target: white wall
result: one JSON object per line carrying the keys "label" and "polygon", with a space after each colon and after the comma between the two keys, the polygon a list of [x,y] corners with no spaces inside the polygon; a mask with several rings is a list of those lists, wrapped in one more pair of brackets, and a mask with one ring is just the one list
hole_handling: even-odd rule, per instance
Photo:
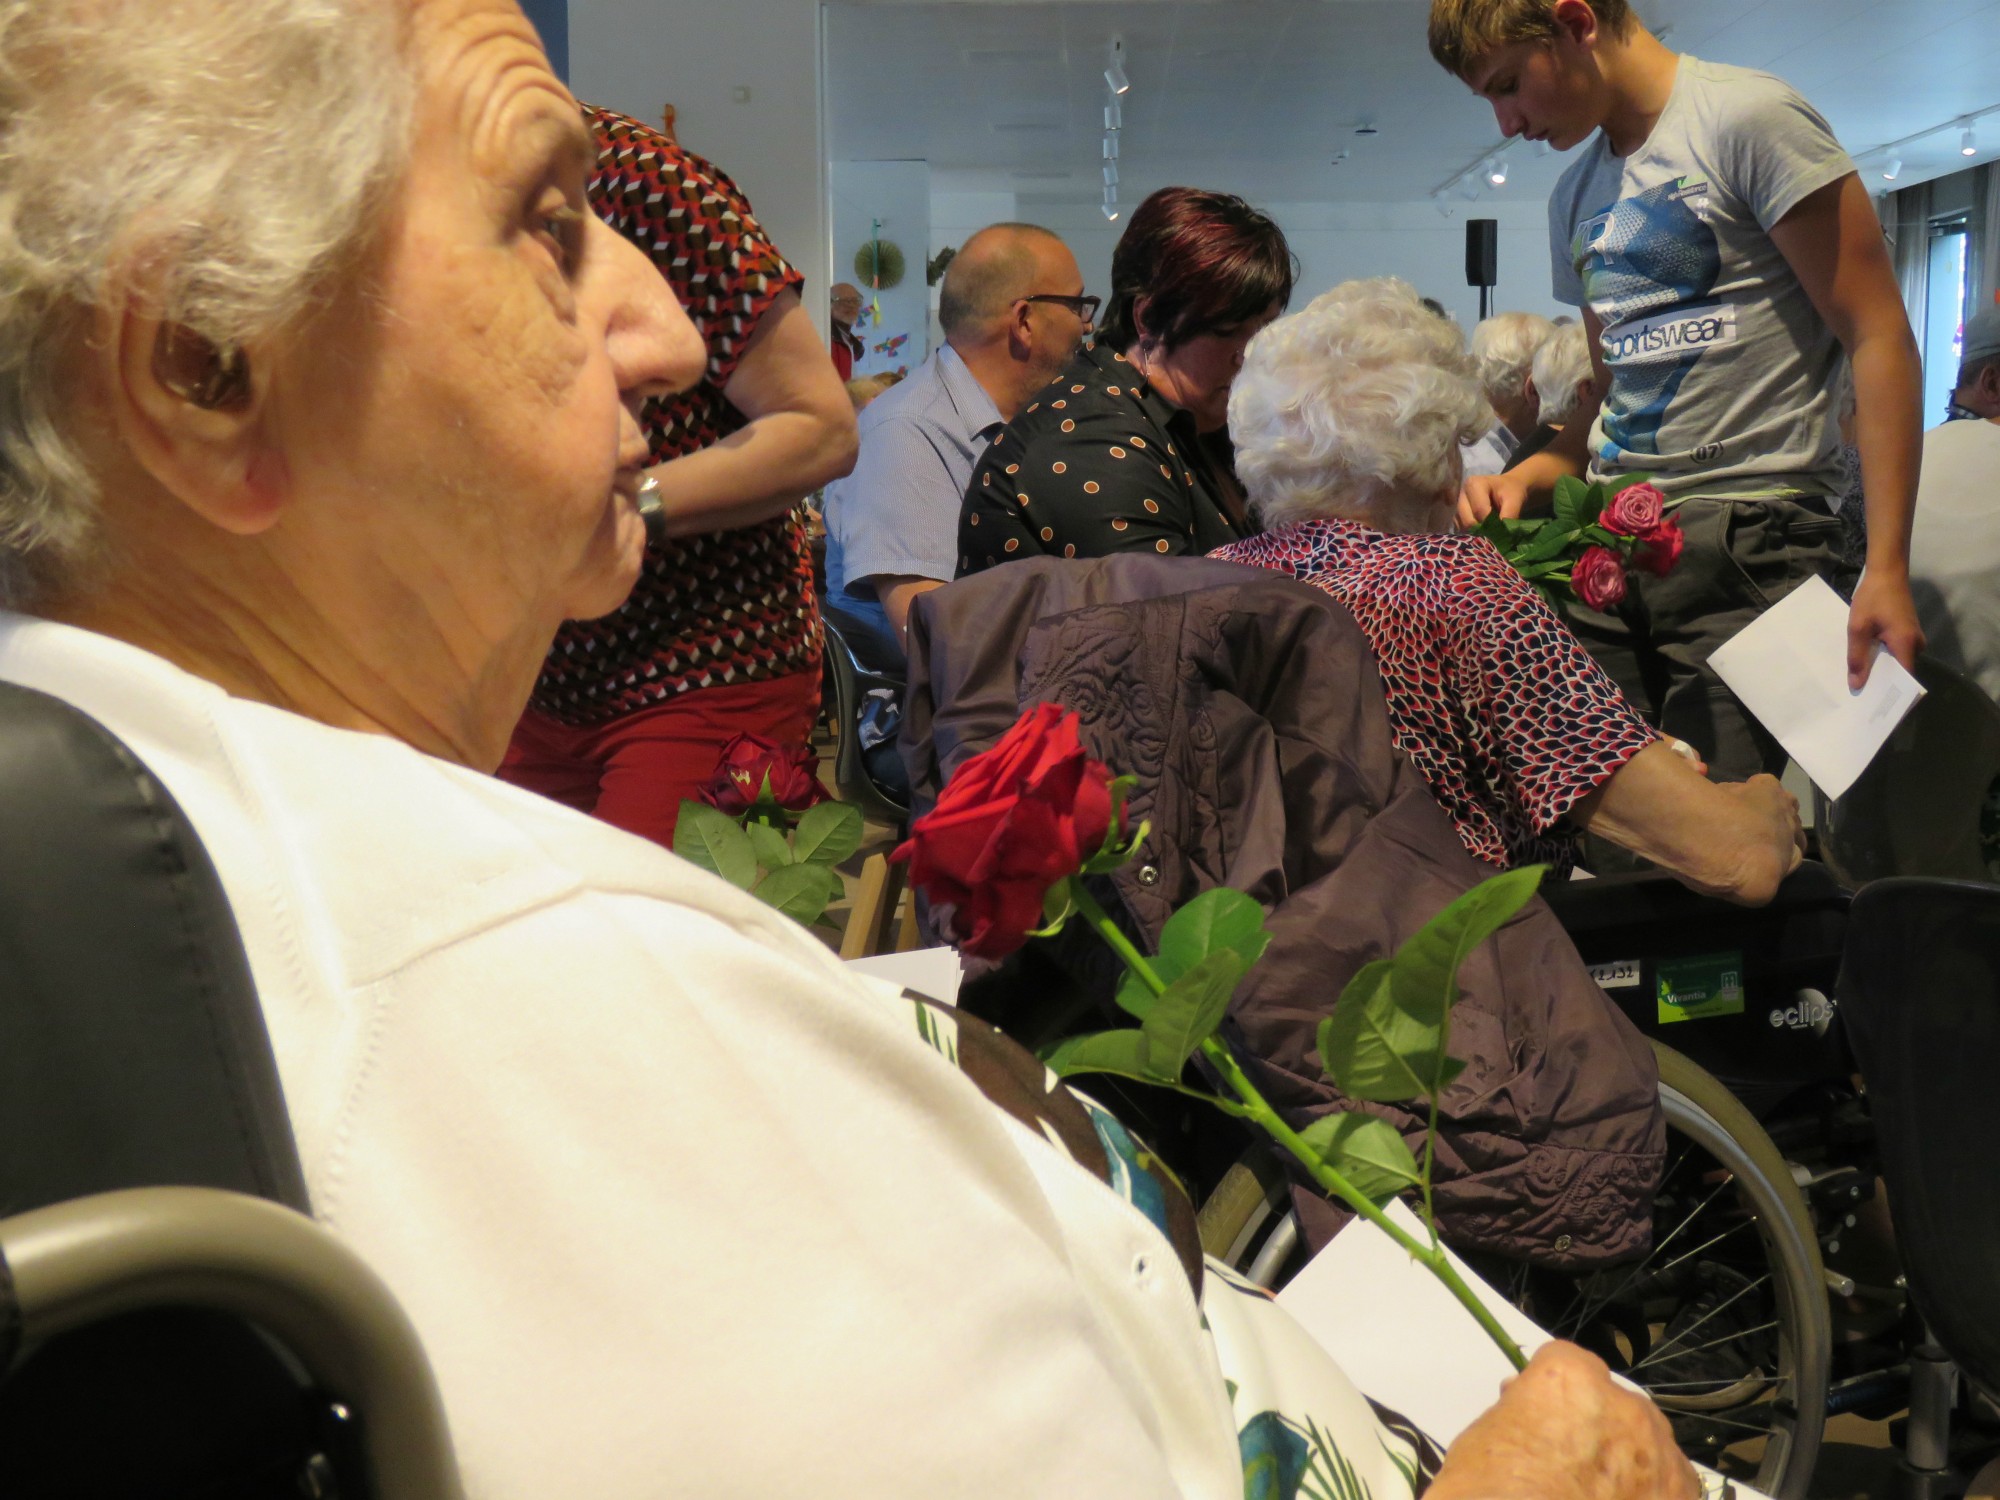
{"label": "white wall", "polygon": [[[834,162],[830,172],[833,207],[833,273],[836,280],[852,282],[861,289],[865,307],[880,306],[880,322],[871,317],[855,329],[865,348],[853,367],[857,376],[893,370],[909,371],[922,362],[929,350],[929,300],[925,269],[933,241],[929,166],[921,161]],[[904,254],[906,270],[896,287],[877,291],[855,273],[854,256],[870,240],[879,219],[881,239],[894,243]],[[903,336],[906,342],[891,354],[877,354],[873,346]]]}
{"label": "white wall", "polygon": [[[1464,278],[1465,219],[1468,215],[1499,220],[1499,278],[1492,303],[1495,311],[1575,312],[1556,303],[1551,296],[1545,207],[1541,203],[1456,205],[1449,220],[1427,202],[1416,204],[1275,203],[1260,206],[1278,222],[1301,261],[1301,273],[1293,301],[1294,309],[1345,279],[1398,275],[1442,303],[1468,331],[1477,320],[1478,294]],[[1108,225],[1096,205],[1039,204],[1023,198],[1018,216],[1058,231],[1078,257],[1089,292],[1108,292],[1111,256],[1125,221]]]}
{"label": "white wall", "polygon": [[569,29],[572,89],[579,97],[654,123],[668,101],[678,108],[678,138],[692,151],[711,159],[738,182],[770,237],[806,278],[805,300],[824,323],[830,244],[819,60],[820,9],[817,0],[728,0],[726,6],[692,0],[570,0]]}

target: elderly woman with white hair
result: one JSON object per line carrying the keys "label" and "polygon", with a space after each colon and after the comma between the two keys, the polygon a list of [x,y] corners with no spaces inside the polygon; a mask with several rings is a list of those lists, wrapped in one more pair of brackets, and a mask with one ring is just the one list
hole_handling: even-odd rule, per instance
{"label": "elderly woman with white hair", "polygon": [[1470,347],[1476,375],[1490,413],[1461,447],[1466,473],[1485,474],[1502,472],[1540,422],[1538,391],[1531,379],[1532,363],[1537,352],[1557,328],[1551,320],[1537,313],[1503,312],[1484,319],[1473,330]]}
{"label": "elderly woman with white hair", "polygon": [[[1113,1149],[1025,1053],[1014,1093],[952,1065],[924,1035],[952,1034],[963,1057],[985,1033],[854,975],[801,927],[654,844],[491,778],[559,622],[614,608],[642,561],[640,402],[698,377],[700,342],[652,266],[584,207],[591,139],[514,0],[0,0],[0,679],[66,701],[123,740],[183,808],[217,868],[241,933],[313,1208],[395,1291],[430,1352],[470,1496],[878,1495],[1240,1497],[1253,1452],[1238,1437],[1245,1388],[1222,1375],[1228,1332],[1276,1309],[1234,1292],[1107,1181]],[[1572,1348],[1543,1356],[1446,1460],[1437,1500],[1563,1492],[1678,1500],[1695,1491],[1661,1416]],[[1412,1488],[1365,1403],[1322,1358],[1314,1416],[1360,1424],[1353,1454],[1383,1496]],[[1069,1109],[1065,1153],[1024,1118],[1029,1093]]]}
{"label": "elderly woman with white hair", "polygon": [[1431,314],[1405,282],[1380,279],[1345,283],[1262,332],[1249,348],[1229,405],[1239,473],[1265,532],[1211,555],[1292,573],[1332,594],[1354,614],[1377,656],[1397,744],[1414,760],[1473,855],[1501,867],[1544,860],[1564,870],[1575,862],[1577,834],[1590,830],[1661,864],[1695,887],[1749,903],[1766,901],[1802,855],[1796,801],[1769,775],[1736,785],[1714,785],[1652,730],[1544,603],[1484,538],[1454,533],[1462,441],[1485,420],[1485,401],[1456,326]]}

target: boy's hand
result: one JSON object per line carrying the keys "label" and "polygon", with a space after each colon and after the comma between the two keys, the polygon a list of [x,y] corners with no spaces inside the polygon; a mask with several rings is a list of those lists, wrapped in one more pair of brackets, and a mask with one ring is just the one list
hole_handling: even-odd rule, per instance
{"label": "boy's hand", "polygon": [[1464,480],[1458,508],[1460,530],[1473,530],[1487,515],[1496,512],[1504,519],[1514,519],[1521,515],[1529,499],[1529,484],[1517,471],[1502,474],[1470,476]]}
{"label": "boy's hand", "polygon": [[1851,691],[1860,689],[1868,680],[1878,640],[1905,668],[1914,671],[1917,654],[1927,644],[1906,579],[1866,571],[1853,597],[1848,626],[1848,680]]}

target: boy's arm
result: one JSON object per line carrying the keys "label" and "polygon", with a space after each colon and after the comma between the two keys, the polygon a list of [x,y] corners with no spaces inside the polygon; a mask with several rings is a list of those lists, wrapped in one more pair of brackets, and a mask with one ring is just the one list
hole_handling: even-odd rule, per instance
{"label": "boy's arm", "polygon": [[1852,173],[1806,196],[1769,231],[1819,313],[1840,340],[1851,362],[1857,397],[1856,426],[1868,525],[1867,566],[1850,611],[1848,653],[1850,687],[1864,684],[1878,640],[1908,669],[1925,642],[1909,589],[1908,546],[1921,458],[1921,369],[1917,349],[1876,215],[1858,175]]}
{"label": "boy's arm", "polygon": [[1463,482],[1458,513],[1461,528],[1469,530],[1495,509],[1505,518],[1548,510],[1557,480],[1565,476],[1584,477],[1588,464],[1588,441],[1611,381],[1601,348],[1602,323],[1588,307],[1581,311],[1594,371],[1594,393],[1588,401],[1579,401],[1564,427],[1546,448],[1501,475],[1468,476]]}

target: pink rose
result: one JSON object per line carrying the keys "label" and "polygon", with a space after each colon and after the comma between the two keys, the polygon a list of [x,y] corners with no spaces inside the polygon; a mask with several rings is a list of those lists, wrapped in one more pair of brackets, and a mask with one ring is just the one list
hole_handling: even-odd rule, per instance
{"label": "pink rose", "polygon": [[1629,486],[1615,495],[1601,514],[1600,523],[1609,531],[1617,534],[1640,537],[1659,528],[1664,520],[1665,495],[1649,482]]}
{"label": "pink rose", "polygon": [[1572,586],[1580,602],[1594,610],[1606,612],[1616,607],[1626,597],[1627,587],[1624,566],[1617,553],[1604,547],[1593,545],[1585,550],[1573,566],[1571,578]]}
{"label": "pink rose", "polygon": [[1633,567],[1659,577],[1665,577],[1676,564],[1686,543],[1682,529],[1673,521],[1663,521],[1660,525],[1638,536],[1639,544],[1632,557]]}

